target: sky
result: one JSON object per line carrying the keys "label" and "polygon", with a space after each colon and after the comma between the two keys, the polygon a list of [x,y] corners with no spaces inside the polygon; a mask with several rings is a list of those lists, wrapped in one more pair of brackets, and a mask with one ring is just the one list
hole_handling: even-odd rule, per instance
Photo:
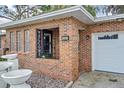
{"label": "sky", "polygon": [[101,5],[96,6],[100,9],[96,14],[96,18],[97,17],[107,16],[103,13],[102,9],[105,8]]}

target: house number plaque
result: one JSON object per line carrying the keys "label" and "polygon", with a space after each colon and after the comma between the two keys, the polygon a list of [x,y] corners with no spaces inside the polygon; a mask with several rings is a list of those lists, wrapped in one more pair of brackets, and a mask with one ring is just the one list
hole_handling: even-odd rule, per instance
{"label": "house number plaque", "polygon": [[67,35],[61,37],[62,41],[68,41],[69,40],[69,36]]}

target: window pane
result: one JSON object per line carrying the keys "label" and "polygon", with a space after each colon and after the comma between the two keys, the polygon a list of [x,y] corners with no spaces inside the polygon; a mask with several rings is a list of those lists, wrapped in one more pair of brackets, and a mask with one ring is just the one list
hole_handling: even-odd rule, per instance
{"label": "window pane", "polygon": [[2,48],[2,44],[1,35],[0,38],[0,48]]}
{"label": "window pane", "polygon": [[10,35],[10,50],[13,51],[14,51],[15,47],[14,48],[15,41],[14,36],[14,32],[11,32]]}
{"label": "window pane", "polygon": [[21,42],[21,32],[17,32],[17,51],[20,51],[21,49],[21,45],[22,47]]}
{"label": "window pane", "polygon": [[41,30],[37,31],[37,57],[40,58],[42,56],[43,52],[43,31],[39,31]]}
{"label": "window pane", "polygon": [[30,50],[30,39],[29,30],[25,31],[25,47],[24,51],[26,52]]}
{"label": "window pane", "polygon": [[48,58],[52,57],[52,32],[42,31],[43,30],[38,30],[37,33],[37,42],[36,40],[37,44],[36,42],[37,46],[37,57],[39,58],[44,57]]}

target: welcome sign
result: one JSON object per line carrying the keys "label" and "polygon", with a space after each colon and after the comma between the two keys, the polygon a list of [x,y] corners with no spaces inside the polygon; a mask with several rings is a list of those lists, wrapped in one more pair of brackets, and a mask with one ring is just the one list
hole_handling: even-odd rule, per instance
{"label": "welcome sign", "polygon": [[111,35],[106,35],[98,37],[98,40],[107,40],[114,39],[118,39],[118,34],[115,34]]}

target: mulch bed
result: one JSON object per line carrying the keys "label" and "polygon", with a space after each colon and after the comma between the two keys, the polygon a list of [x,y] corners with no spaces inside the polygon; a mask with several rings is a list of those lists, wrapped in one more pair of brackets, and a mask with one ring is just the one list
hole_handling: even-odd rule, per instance
{"label": "mulch bed", "polygon": [[32,88],[64,88],[68,82],[68,81],[61,80],[57,80],[52,78],[45,75],[32,74],[32,75],[28,81],[27,80],[27,84],[31,85]]}

